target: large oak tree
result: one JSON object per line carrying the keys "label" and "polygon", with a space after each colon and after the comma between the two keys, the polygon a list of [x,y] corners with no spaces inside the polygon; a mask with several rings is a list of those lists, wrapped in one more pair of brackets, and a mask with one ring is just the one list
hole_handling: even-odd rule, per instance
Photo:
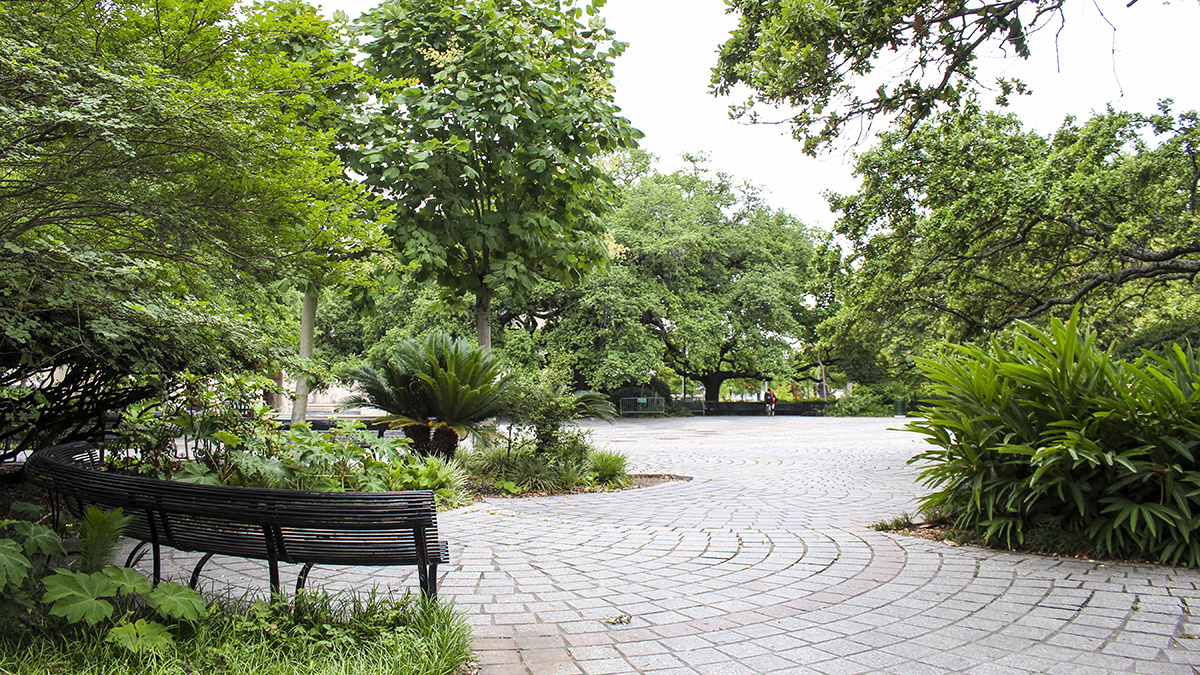
{"label": "large oak tree", "polygon": [[871,332],[903,313],[936,317],[942,336],[971,339],[1024,319],[1086,303],[1105,311],[1119,311],[1130,297],[1166,284],[1190,285],[1200,271],[1200,129],[1196,113],[1170,114],[1165,105],[1159,114],[1146,115],[1109,111],[1082,122],[1070,120],[1049,137],[1025,130],[1015,117],[976,112],[945,114],[907,134],[895,132],[882,135],[878,147],[860,156],[856,171],[864,180],[858,193],[831,199],[841,215],[836,228],[853,243],[857,286],[851,300],[858,329]]}
{"label": "large oak tree", "polygon": [[583,375],[581,384],[602,388],[645,383],[659,363],[687,378],[704,384],[707,400],[716,401],[723,381],[735,378],[766,378],[791,374],[790,361],[819,319],[813,265],[816,253],[812,233],[791,215],[771,209],[752,186],[739,185],[728,175],[711,171],[694,157],[690,168],[666,175],[651,172],[630,185],[623,193],[621,206],[611,217],[616,252],[613,272],[547,298],[544,337],[567,364]]}
{"label": "large oak tree", "polygon": [[[960,107],[980,84],[975,62],[981,53],[995,53],[1026,58],[1030,55],[1029,33],[1063,20],[1064,0],[938,0],[932,3],[907,0],[862,3],[858,0],[728,0],[729,12],[738,15],[739,26],[721,47],[718,65],[713,70],[714,92],[728,95],[744,84],[752,91],[747,101],[734,107],[735,113],[755,119],[758,105],[783,106],[796,138],[811,152],[828,145],[847,129],[860,128],[878,116],[901,115],[912,124],[937,111]],[[1024,86],[1017,81],[1000,81],[996,86],[1001,99]]]}

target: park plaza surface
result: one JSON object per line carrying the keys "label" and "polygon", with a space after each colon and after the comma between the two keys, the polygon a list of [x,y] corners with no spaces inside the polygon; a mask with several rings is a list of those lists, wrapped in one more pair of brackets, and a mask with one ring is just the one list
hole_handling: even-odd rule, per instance
{"label": "park plaza surface", "polygon": [[[1034,673],[1099,675],[1120,672],[1192,675],[1200,660],[1200,624],[1191,614],[1200,601],[1200,572],[1180,568],[1063,559],[993,551],[877,532],[868,525],[915,509],[917,469],[905,463],[925,445],[917,435],[896,430],[904,421],[890,418],[815,418],[778,416],[768,419],[735,417],[624,419],[612,424],[593,422],[597,440],[629,455],[634,471],[690,475],[694,479],[615,493],[493,500],[438,515],[440,536],[451,543],[451,564],[440,567],[439,597],[457,603],[474,625],[482,675],[655,673],[663,675],[738,673]],[[332,588],[410,587],[411,568],[317,567],[308,585]],[[218,557],[205,570],[206,583],[262,590],[267,586],[261,562]],[[175,553],[181,575],[195,556]]]}

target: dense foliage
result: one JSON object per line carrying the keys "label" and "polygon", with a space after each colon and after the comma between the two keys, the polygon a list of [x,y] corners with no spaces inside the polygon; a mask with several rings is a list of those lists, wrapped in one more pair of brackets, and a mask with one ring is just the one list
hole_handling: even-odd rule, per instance
{"label": "dense foliage", "polygon": [[1196,113],[1173,115],[1166,108],[1149,116],[1109,110],[1081,123],[1070,120],[1048,138],[1024,129],[1015,117],[975,112],[943,116],[910,134],[882,134],[879,146],[860,156],[856,171],[864,180],[858,193],[831,199],[841,216],[836,229],[853,243],[856,270],[852,321],[870,332],[906,313],[926,314],[945,338],[976,338],[1013,322],[1086,303],[1094,316],[1116,311],[1115,323],[1130,320],[1144,309],[1129,301],[1165,285],[1191,282],[1200,268],[1200,232],[1197,228],[1200,142]]}
{"label": "dense foliage", "polygon": [[538,0],[472,0],[468,2],[390,0],[360,18],[367,71],[380,79],[384,88],[373,92],[346,139],[352,164],[374,191],[399,207],[390,231],[397,250],[422,279],[434,279],[449,292],[474,294],[479,345],[491,347],[491,298],[499,286],[517,297],[541,277],[571,283],[606,264],[600,216],[611,207],[610,180],[595,162],[602,154],[633,145],[637,134],[612,103],[612,62],[624,49],[587,4],[588,25],[580,23],[586,9]]}
{"label": "dense foliage", "polygon": [[[269,323],[277,280],[324,266],[329,252],[359,249],[371,239],[373,230],[352,221],[363,200],[329,147],[333,136],[308,122],[330,111],[329,92],[353,78],[353,67],[331,52],[339,41],[334,28],[307,5],[289,1],[243,9],[226,0],[200,4],[124,0],[110,3],[23,2],[0,5],[0,309],[0,381],[4,434],[25,449],[71,432],[90,419],[166,389],[185,367],[203,373],[263,367],[276,356],[261,322]],[[257,312],[258,323],[239,317]]]}
{"label": "dense foliage", "polygon": [[769,208],[753,186],[739,184],[727,174],[710,171],[702,158],[691,157],[690,168],[665,175],[645,170],[623,189],[620,208],[609,218],[613,229],[613,271],[574,288],[550,288],[529,311],[542,322],[537,335],[546,349],[555,355],[556,365],[574,373],[576,383],[603,390],[647,383],[656,372],[672,372],[704,384],[708,400],[715,400],[723,382],[732,378],[766,378],[791,374],[790,356],[798,346],[813,339],[812,330],[825,314],[814,271],[815,235],[794,217]]}
{"label": "dense foliage", "polygon": [[1047,527],[1088,536],[1102,555],[1143,558],[1200,566],[1200,543],[1193,534],[1200,523],[1200,365],[1194,353],[1177,346],[1161,354],[1149,353],[1130,363],[1099,347],[1095,332],[1081,328],[1077,314],[1067,323],[1055,319],[1047,332],[1022,323],[1015,332],[994,338],[986,347],[958,346],[943,358],[920,361],[930,382],[931,403],[908,428],[924,434],[933,446],[912,460],[923,464],[921,479],[936,491],[922,500],[925,509],[949,512],[961,527],[978,528],[988,538],[1016,545],[1034,528]]}
{"label": "dense foliage", "polygon": [[[29,520],[0,520],[0,618],[4,634],[12,636],[38,635],[44,638],[70,630],[89,632],[118,647],[132,653],[160,653],[175,646],[174,636],[164,621],[176,624],[200,620],[207,608],[197,592],[172,581],[153,585],[145,574],[112,564],[111,560],[119,545],[122,530],[131,518],[118,511],[106,512],[89,505],[82,515],[78,542],[74,555],[68,555],[60,535],[48,526]],[[33,504],[17,505],[35,518],[41,515]]]}

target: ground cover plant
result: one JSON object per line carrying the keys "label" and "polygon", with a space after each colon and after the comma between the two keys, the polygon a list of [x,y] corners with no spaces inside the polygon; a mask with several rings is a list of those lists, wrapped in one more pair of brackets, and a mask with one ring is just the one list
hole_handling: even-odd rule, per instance
{"label": "ground cover plant", "polygon": [[42,637],[78,633],[134,654],[162,651],[175,645],[174,634],[182,625],[202,618],[206,607],[199,594],[185,586],[169,582],[153,585],[143,573],[110,563],[119,544],[121,532],[130,519],[119,510],[105,512],[91,505],[82,513],[74,554],[70,556],[59,533],[37,519],[44,515],[38,506],[22,503],[13,508],[32,519],[0,520],[0,621],[6,635],[30,634]]}
{"label": "ground cover plant", "polygon": [[466,456],[466,464],[472,479],[486,489],[490,487],[514,495],[528,492],[552,493],[619,489],[630,485],[631,481],[627,469],[627,458],[620,453],[592,448],[587,432],[574,430],[566,433],[562,443],[549,450],[537,450],[536,445],[528,440],[511,445],[497,444],[478,449]]}
{"label": "ground cover plant", "polygon": [[87,507],[68,551],[60,534],[44,522],[44,513],[32,504],[15,504],[12,509],[29,518],[0,521],[0,670],[13,675],[63,673],[119,674],[220,672],[271,675],[275,673],[345,673],[372,672],[427,674],[457,672],[470,658],[470,629],[453,606],[422,598],[371,593],[333,595],[305,593],[288,601],[206,600],[197,592],[174,581],[153,585],[143,573],[111,564],[128,515]]}
{"label": "ground cover plant", "polygon": [[1020,547],[1034,532],[1058,532],[1092,541],[1098,556],[1149,559],[1175,564],[1200,565],[1200,542],[1191,535],[1200,523],[1200,406],[1200,367],[1193,351],[1177,346],[1162,353],[1149,353],[1130,363],[1099,347],[1096,332],[1082,328],[1077,313],[1068,322],[1054,320],[1047,331],[1023,323],[1008,339],[995,338],[984,347],[955,346],[942,358],[919,360],[930,382],[931,399],[921,418],[907,425],[934,446],[911,460],[922,465],[921,480],[935,491],[921,500],[924,511],[948,515],[956,527],[978,533],[984,541]]}
{"label": "ground cover plant", "polygon": [[84,630],[47,634],[6,630],[0,634],[0,668],[14,675],[193,675],[197,673],[220,673],[224,675],[345,675],[353,673],[387,673],[391,675],[448,675],[462,671],[471,658],[469,625],[452,606],[412,596],[337,596],[310,596],[298,603],[221,601],[210,604],[204,617],[190,624],[173,645],[159,650],[135,653]]}

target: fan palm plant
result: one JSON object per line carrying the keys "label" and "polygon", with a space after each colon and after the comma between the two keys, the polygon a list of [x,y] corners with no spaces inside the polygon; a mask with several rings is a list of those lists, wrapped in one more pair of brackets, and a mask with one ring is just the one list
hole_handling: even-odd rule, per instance
{"label": "fan palm plant", "polygon": [[500,413],[513,380],[502,371],[500,357],[488,350],[443,334],[433,334],[422,340],[407,340],[396,348],[393,361],[383,365],[380,372],[365,366],[350,373],[360,391],[343,402],[343,406],[369,405],[390,413],[379,421],[402,428],[413,441],[415,451],[452,459],[461,438],[482,432],[481,422]]}

